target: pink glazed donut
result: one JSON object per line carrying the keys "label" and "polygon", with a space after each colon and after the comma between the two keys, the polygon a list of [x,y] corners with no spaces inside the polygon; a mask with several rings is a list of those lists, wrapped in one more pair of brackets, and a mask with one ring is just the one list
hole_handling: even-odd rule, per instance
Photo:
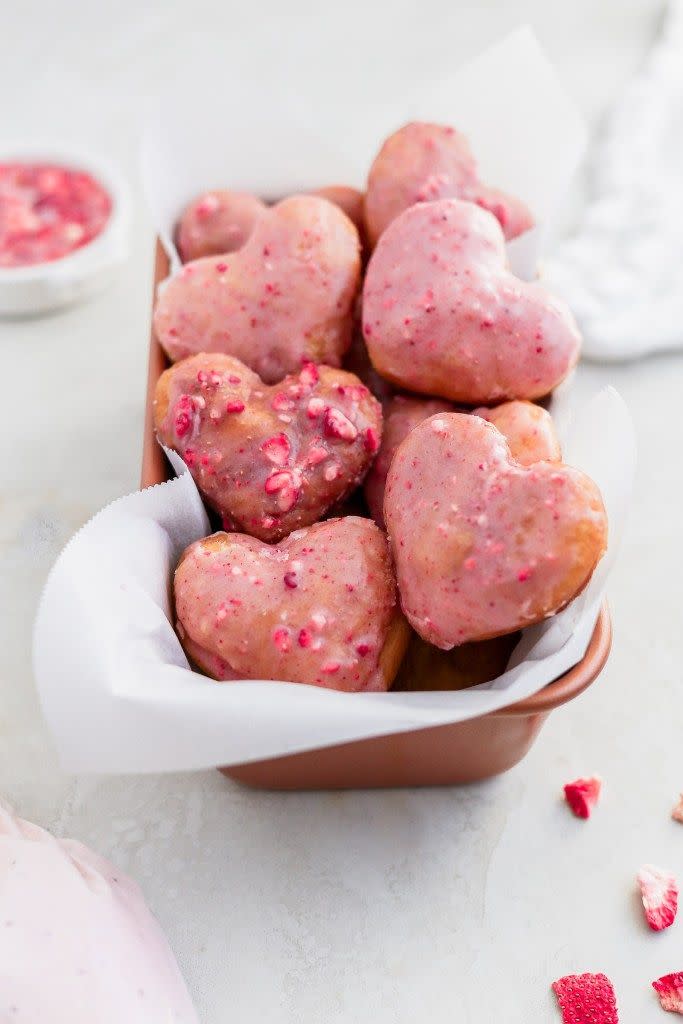
{"label": "pink glazed donut", "polygon": [[410,432],[395,454],[387,478],[384,513],[395,562],[402,607],[411,625],[425,640],[445,650],[466,642],[499,636],[538,622],[562,609],[585,587],[607,544],[607,517],[596,483],[581,472],[558,463],[540,462],[526,468],[513,460],[507,442],[498,429],[480,417],[461,413],[441,413],[423,421]]}
{"label": "pink glazed donut", "polygon": [[494,216],[473,204],[453,198],[413,206],[394,220],[381,237],[368,265],[363,294],[363,331],[371,359],[378,372],[400,388],[468,404],[490,404],[509,399],[531,399],[544,396],[565,378],[578,359],[581,338],[569,309],[538,284],[520,281],[507,268],[504,236]]}
{"label": "pink glazed donut", "polygon": [[507,240],[513,239],[534,226],[533,217],[524,203],[515,197],[484,185],[479,180],[477,166],[466,137],[449,126],[418,122],[406,125],[390,136],[384,143],[373,163],[369,174],[365,204],[366,229],[371,245],[375,245],[381,234],[398,215],[414,204],[444,198],[462,198],[477,204],[490,211],[499,221]]}
{"label": "pink glazed donut", "polygon": [[291,531],[315,522],[357,488],[381,444],[382,416],[380,404],[354,374],[309,362],[298,375],[288,377],[279,384],[268,388],[253,371],[231,356],[199,354],[168,368],[157,381],[154,403],[155,425],[160,440],[183,456],[205,500],[224,517],[226,527],[249,533],[265,541],[279,540]]}
{"label": "pink glazed donut", "polygon": [[292,195],[265,212],[256,222],[252,234],[239,251],[189,262],[159,290],[154,317],[155,335],[173,362],[200,352],[220,352],[237,357],[271,384],[310,361],[338,366],[351,341],[354,302],[360,279],[360,245],[357,229],[337,206],[321,197]]}
{"label": "pink glazed donut", "polygon": [[322,522],[295,532],[274,547],[242,534],[219,533],[194,543],[184,552],[176,570],[174,586],[178,634],[189,658],[207,674],[219,680],[253,679],[290,681],[345,691],[384,691],[391,685],[407,643],[408,629],[398,610],[392,564],[385,535],[368,519],[349,517]]}

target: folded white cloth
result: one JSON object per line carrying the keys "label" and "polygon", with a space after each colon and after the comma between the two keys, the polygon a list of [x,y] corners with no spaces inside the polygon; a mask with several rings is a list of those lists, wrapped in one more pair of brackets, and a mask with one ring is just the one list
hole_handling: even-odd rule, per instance
{"label": "folded white cloth", "polygon": [[151,914],[137,885],[108,862],[74,840],[59,840],[43,829],[17,818],[0,803],[0,1021],[35,1024],[192,1024],[198,1021],[175,960],[157,922]]}
{"label": "folded white cloth", "polygon": [[592,199],[588,203],[578,232],[546,263],[544,275],[548,287],[568,301],[584,332],[584,355],[595,360],[628,360],[656,351],[683,347],[683,71],[683,0],[670,0],[662,31],[642,70],[632,80],[609,117],[595,155]]}

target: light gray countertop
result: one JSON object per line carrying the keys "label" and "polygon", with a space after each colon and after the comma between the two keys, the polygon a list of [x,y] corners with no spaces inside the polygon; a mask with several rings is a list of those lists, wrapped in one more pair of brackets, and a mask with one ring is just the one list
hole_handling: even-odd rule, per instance
{"label": "light gray countertop", "polygon": [[[680,718],[680,512],[683,490],[678,460],[683,356],[660,357],[629,366],[581,366],[576,379],[577,400],[607,381],[619,388],[634,414],[640,449],[637,491],[622,554],[609,589],[615,629],[613,656],[598,683],[576,703],[553,714],[525,762],[497,781],[454,790],[294,795],[249,792],[213,772],[165,777],[71,778],[61,772],[40,716],[29,667],[30,633],[38,595],[50,566],[71,533],[108,501],[138,486],[153,244],[151,230],[137,192],[131,259],[109,291],[79,307],[46,318],[1,323],[3,472],[0,532],[0,792],[26,817],[87,842],[137,878],[170,937],[205,1024],[230,1020],[346,1024],[554,1021],[550,982],[566,972],[603,970],[615,981],[626,1020],[661,1021],[650,980],[683,967],[683,946],[676,928],[661,937],[647,933],[633,894],[634,872],[646,860],[683,872],[683,828],[669,820],[670,808],[683,784]],[[454,60],[529,20],[593,125],[640,60],[656,27],[660,4],[639,0],[561,3],[347,3],[343,5],[164,3],[95,5],[17,3],[4,12],[0,46],[4,135],[79,139],[115,158],[133,179],[136,167],[136,111],[169,73],[186,74],[208,49],[224,49],[225,59],[258,53],[266,75],[290,49],[294,60],[310,55],[312,88],[326,52],[310,42],[316,38],[349,61],[380,58],[386,45],[402,48],[407,75],[429,66],[431,49]],[[603,801],[589,823],[573,820],[559,799],[563,781],[596,771],[606,779]]]}

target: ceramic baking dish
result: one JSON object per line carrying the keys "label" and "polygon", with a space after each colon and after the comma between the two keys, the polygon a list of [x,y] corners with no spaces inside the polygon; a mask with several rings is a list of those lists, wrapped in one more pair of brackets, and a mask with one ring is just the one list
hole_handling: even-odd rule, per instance
{"label": "ceramic baking dish", "polygon": [[[500,774],[519,762],[529,749],[549,713],[577,696],[595,680],[604,666],[611,647],[611,626],[608,608],[603,606],[584,658],[569,671],[535,695],[501,710],[458,723],[367,739],[222,769],[226,775],[243,783],[264,788],[289,790],[361,788],[460,784]],[[163,482],[173,474],[154,435],[152,408],[153,393],[157,379],[167,365],[166,356],[151,332],[141,482],[143,487]],[[157,242],[154,287],[168,275],[169,260],[161,245]]]}

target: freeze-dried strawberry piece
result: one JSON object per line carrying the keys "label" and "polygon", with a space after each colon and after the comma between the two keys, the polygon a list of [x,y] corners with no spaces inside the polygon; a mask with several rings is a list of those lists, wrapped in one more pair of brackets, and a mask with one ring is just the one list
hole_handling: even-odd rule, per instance
{"label": "freeze-dried strawberry piece", "polygon": [[614,989],[609,979],[602,973],[594,974],[586,973],[581,975],[571,975],[563,977],[554,982],[552,986],[562,1013],[564,1024],[618,1024],[618,1014]]}
{"label": "freeze-dried strawberry piece", "polygon": [[672,810],[672,818],[677,821],[683,823],[683,793],[680,795],[677,803]]}
{"label": "freeze-dried strawberry piece", "polygon": [[664,1010],[677,1013],[683,1016],[683,972],[676,972],[661,977],[651,984],[657,993],[662,1007]]}
{"label": "freeze-dried strawberry piece", "polygon": [[638,873],[637,878],[640,889],[647,922],[652,930],[659,931],[669,927],[673,922],[676,916],[678,904],[678,885],[675,877],[670,873],[653,865],[648,864],[643,866]]}
{"label": "freeze-dried strawberry piece", "polygon": [[602,784],[601,778],[597,776],[578,779],[565,785],[564,792],[566,800],[575,816],[586,819],[590,817],[591,811],[597,802],[600,795]]}

